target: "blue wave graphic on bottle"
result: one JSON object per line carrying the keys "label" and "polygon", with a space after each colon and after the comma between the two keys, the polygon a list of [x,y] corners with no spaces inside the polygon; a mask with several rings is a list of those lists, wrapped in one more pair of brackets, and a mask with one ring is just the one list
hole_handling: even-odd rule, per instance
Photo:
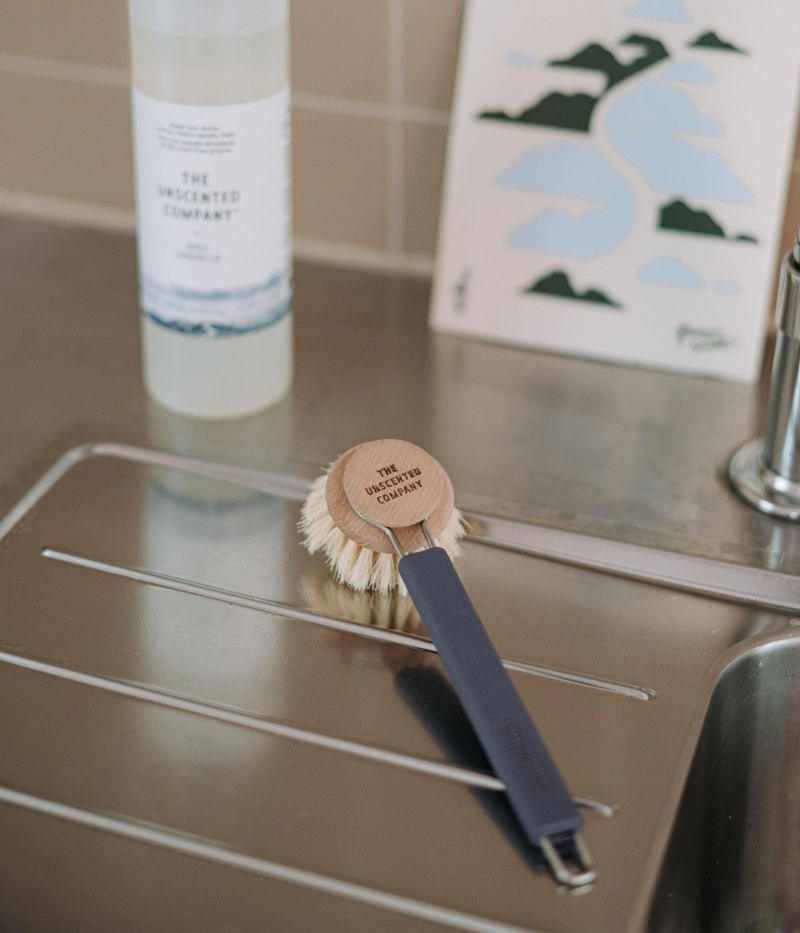
{"label": "blue wave graphic on bottle", "polygon": [[194,290],[178,286],[165,285],[153,278],[141,275],[141,304],[144,314],[158,324],[187,335],[218,337],[248,334],[269,327],[284,318],[292,309],[292,285],[290,272],[278,272],[261,283],[237,289]]}

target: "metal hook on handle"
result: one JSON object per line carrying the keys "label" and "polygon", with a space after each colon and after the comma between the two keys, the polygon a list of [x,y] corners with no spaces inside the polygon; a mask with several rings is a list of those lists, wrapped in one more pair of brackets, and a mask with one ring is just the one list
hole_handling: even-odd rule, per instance
{"label": "metal hook on handle", "polygon": [[578,870],[573,870],[551,838],[547,836],[540,837],[538,844],[556,879],[570,888],[581,888],[591,884],[596,880],[597,874],[591,854],[580,833],[576,832],[572,836],[570,841],[574,847],[574,861]]}

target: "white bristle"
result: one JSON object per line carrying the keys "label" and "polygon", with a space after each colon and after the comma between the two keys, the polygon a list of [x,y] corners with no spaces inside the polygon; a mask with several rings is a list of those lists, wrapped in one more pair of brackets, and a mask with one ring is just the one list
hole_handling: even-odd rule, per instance
{"label": "white bristle", "polygon": [[404,596],[408,592],[397,570],[398,557],[391,553],[376,554],[371,581],[371,588],[381,593],[388,593],[396,585]]}
{"label": "white bristle", "polygon": [[[304,536],[304,544],[310,553],[322,552],[335,579],[358,591],[373,590],[385,595],[396,588],[400,595],[407,595],[407,590],[398,572],[399,559],[395,553],[377,553],[362,547],[346,537],[333,520],[328,509],[326,497],[327,472],[314,481],[301,513],[299,528]],[[445,549],[452,558],[460,555],[459,539],[465,534],[464,521],[460,512],[454,508],[447,524],[434,543]]]}
{"label": "white bristle", "polygon": [[[339,551],[337,556],[331,553],[327,555],[331,568],[335,572],[335,576],[342,582],[349,582],[353,577],[356,563],[362,548],[352,540],[344,537],[344,543]],[[353,587],[358,588],[354,580]],[[332,562],[335,556],[335,563]]]}
{"label": "white bristle", "polygon": [[329,539],[337,532],[344,537],[333,521],[327,507],[325,492],[327,476],[323,475],[312,483],[311,490],[302,509],[299,526],[304,535],[304,543],[309,552],[313,554],[329,545]]}

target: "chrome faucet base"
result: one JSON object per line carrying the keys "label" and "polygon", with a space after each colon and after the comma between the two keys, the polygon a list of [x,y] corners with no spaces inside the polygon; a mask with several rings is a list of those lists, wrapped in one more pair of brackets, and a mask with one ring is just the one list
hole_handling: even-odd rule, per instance
{"label": "chrome faucet base", "polygon": [[728,475],[733,488],[749,504],[764,513],[789,520],[800,522],[800,233],[790,253],[782,261],[775,317],[777,335],[772,370],[765,436],[746,442],[734,455],[729,463]]}
{"label": "chrome faucet base", "polygon": [[728,477],[735,491],[749,504],[764,513],[788,520],[800,521],[800,482],[793,481],[777,473],[766,464],[764,438],[755,438],[742,445],[731,458],[728,469]]}

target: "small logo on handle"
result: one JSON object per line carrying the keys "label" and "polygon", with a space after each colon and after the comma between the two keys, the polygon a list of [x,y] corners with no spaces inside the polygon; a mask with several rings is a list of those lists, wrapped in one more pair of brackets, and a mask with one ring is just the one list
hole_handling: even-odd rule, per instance
{"label": "small logo on handle", "polygon": [[528,783],[543,791],[549,790],[550,782],[547,774],[541,767],[537,758],[533,753],[530,747],[525,741],[523,728],[516,721],[506,720],[504,724],[504,730],[516,757],[521,765],[521,769]]}

